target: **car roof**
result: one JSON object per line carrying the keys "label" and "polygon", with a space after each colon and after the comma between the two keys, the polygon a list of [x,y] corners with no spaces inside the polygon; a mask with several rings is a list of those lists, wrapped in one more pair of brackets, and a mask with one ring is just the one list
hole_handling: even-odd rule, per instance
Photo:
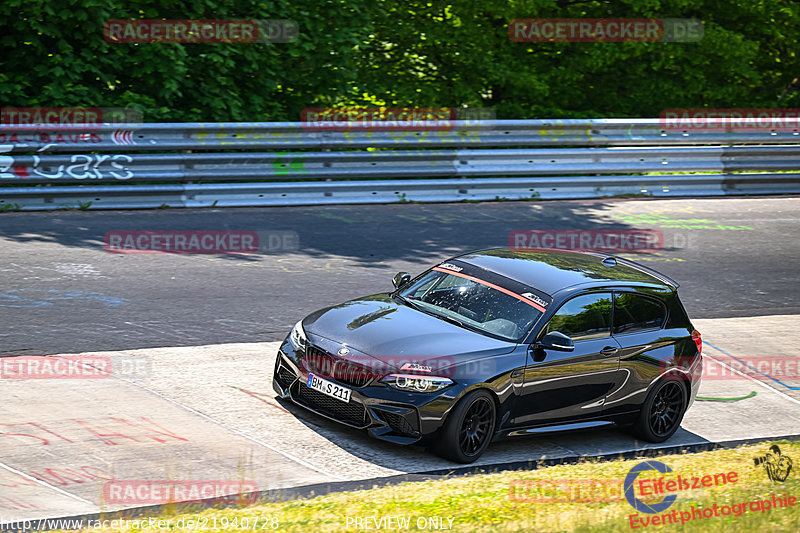
{"label": "car roof", "polygon": [[588,252],[530,250],[522,250],[498,248],[473,252],[458,256],[453,259],[490,271],[533,287],[552,295],[565,288],[577,285],[598,282],[644,282],[677,288],[678,284],[666,276],[632,261],[606,254]]}

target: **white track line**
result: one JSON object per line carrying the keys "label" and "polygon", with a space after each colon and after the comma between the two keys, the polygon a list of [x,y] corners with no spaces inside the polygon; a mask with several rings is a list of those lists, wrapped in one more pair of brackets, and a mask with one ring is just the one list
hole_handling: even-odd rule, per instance
{"label": "white track line", "polygon": [[[765,383],[750,376],[727,364],[726,362],[719,359],[708,354],[704,354],[703,357],[707,357],[718,364],[729,369],[763,387],[786,399],[799,405],[800,405],[800,401]],[[715,348],[706,344],[709,348],[715,349]],[[728,357],[725,353],[725,357]]]}
{"label": "white track line", "polygon": [[2,463],[0,463],[0,467],[20,476],[33,481],[38,484],[58,492],[64,495],[81,502],[90,505],[94,508],[97,505],[57,487],[51,485],[39,479],[24,473],[9,466]]}

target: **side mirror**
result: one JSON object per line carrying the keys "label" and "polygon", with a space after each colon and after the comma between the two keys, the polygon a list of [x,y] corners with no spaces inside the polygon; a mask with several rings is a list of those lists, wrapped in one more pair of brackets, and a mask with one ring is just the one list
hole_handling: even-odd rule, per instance
{"label": "side mirror", "polygon": [[535,345],[546,350],[552,350],[570,352],[574,350],[574,343],[572,339],[566,335],[557,331],[554,331],[547,334],[539,340],[539,342]]}
{"label": "side mirror", "polygon": [[399,288],[407,283],[411,280],[411,275],[406,272],[398,272],[393,278],[392,283],[395,288]]}

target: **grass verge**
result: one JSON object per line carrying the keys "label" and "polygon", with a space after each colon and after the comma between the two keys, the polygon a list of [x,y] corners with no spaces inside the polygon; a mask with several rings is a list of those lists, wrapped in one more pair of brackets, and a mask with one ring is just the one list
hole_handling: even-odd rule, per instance
{"label": "grass verge", "polygon": [[[162,514],[165,527],[155,529],[141,518],[114,528],[89,528],[90,531],[286,531],[309,532],[372,530],[447,530],[468,532],[493,531],[566,531],[570,532],[691,531],[729,532],[734,531],[800,532],[800,474],[791,467],[785,481],[771,481],[763,464],[755,465],[754,458],[765,456],[773,443],[778,445],[784,458],[780,466],[784,474],[792,458],[800,458],[800,443],[783,441],[697,453],[664,455],[655,459],[610,460],[589,459],[578,464],[553,466],[534,470],[502,472],[388,486],[369,490],[337,493],[308,499],[263,503],[239,508],[209,509],[196,513]],[[664,511],[654,514],[636,511],[626,499],[622,489],[622,481],[634,466],[647,460],[656,460],[670,467],[673,472],[660,474],[653,470],[642,472],[634,484],[634,496],[654,506],[665,494],[649,497],[644,494],[655,489],[652,480],[663,476],[663,481],[688,481],[690,489],[674,491],[676,501]],[[796,498],[794,506],[772,508],[774,496]],[[671,515],[677,523],[654,524],[653,517]],[[713,512],[716,504],[719,516],[696,518],[705,508]],[[695,517],[682,523],[681,518],[693,513]],[[700,479],[700,486],[694,489],[694,476]],[[770,508],[765,504],[750,504],[769,500]],[[401,517],[400,523],[388,517]],[[724,515],[725,505],[731,514]]]}

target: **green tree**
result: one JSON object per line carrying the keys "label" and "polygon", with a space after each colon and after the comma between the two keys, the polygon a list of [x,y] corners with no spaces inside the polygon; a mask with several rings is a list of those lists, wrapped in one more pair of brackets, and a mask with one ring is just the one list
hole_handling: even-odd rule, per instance
{"label": "green tree", "polygon": [[[0,100],[3,106],[77,106],[140,107],[147,121],[229,121],[298,120],[302,109],[333,95],[344,92],[357,78],[355,54],[369,23],[365,8],[370,0],[278,0],[271,2],[247,0],[132,1],[116,0],[6,0],[0,19]],[[197,44],[163,43],[122,44],[107,42],[103,36],[104,22],[110,19],[294,19],[300,25],[300,37],[294,43],[211,43]]]}
{"label": "green tree", "polygon": [[[551,0],[494,2],[467,0],[452,2],[432,0],[387,0],[373,17],[375,35],[363,50],[361,79],[370,92],[397,103],[421,105],[453,105],[457,104],[493,106],[502,118],[657,116],[664,107],[775,107],[778,96],[800,71],[794,48],[800,34],[797,2],[783,0],[767,2],[748,0],[734,5],[720,1],[658,0],[586,1]],[[517,18],[696,18],[704,21],[705,37],[697,43],[585,43],[520,43],[509,40],[508,21]]]}
{"label": "green tree", "polygon": [[[775,107],[779,96],[800,73],[795,47],[800,35],[800,4],[790,0],[745,0],[735,5],[719,0],[622,0],[615,2],[591,0],[509,0],[498,2],[479,0],[196,0],[155,2],[138,0],[6,0],[0,19],[0,105],[5,106],[139,106],[148,121],[234,121],[299,120],[303,108],[353,104],[401,106],[464,106],[493,107],[501,118],[528,118],[657,116],[666,107]],[[508,37],[508,24],[513,18],[699,18],[705,23],[705,37],[698,43],[518,43]],[[105,41],[102,32],[105,20],[130,18],[197,19],[294,19],[300,27],[300,38],[294,43],[259,44],[210,43],[204,44],[116,44]],[[782,99],[780,106],[800,106],[799,92]]]}

